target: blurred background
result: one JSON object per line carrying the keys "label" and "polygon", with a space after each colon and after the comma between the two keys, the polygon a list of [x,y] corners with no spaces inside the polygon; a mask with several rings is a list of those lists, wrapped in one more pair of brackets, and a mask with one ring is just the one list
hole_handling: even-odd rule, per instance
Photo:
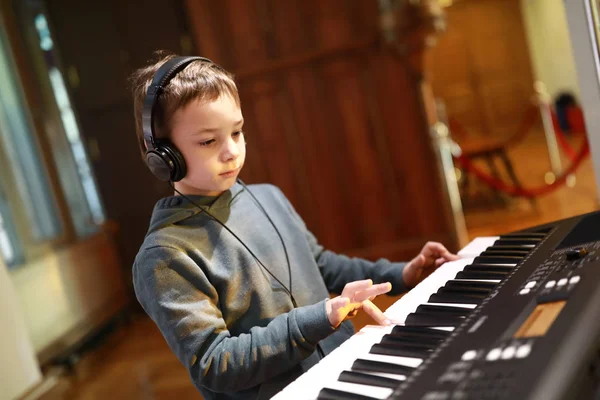
{"label": "blurred background", "polygon": [[[143,239],[154,203],[170,191],[147,171],[137,147],[128,75],[153,60],[155,50],[209,57],[234,73],[240,90],[248,143],[247,164],[241,176],[247,183],[268,182],[280,186],[318,239],[329,249],[354,256],[406,260],[416,255],[427,240],[437,240],[456,252],[475,237],[499,234],[599,209],[600,142],[597,131],[600,95],[597,71],[597,0],[287,0],[139,0],[88,2],[70,0],[0,0],[0,256],[0,323],[0,350],[7,360],[0,369],[0,399],[201,398],[151,321],[141,312],[132,290],[131,264]],[[358,328],[370,322],[363,316],[353,320]],[[381,309],[399,298],[379,299]]]}

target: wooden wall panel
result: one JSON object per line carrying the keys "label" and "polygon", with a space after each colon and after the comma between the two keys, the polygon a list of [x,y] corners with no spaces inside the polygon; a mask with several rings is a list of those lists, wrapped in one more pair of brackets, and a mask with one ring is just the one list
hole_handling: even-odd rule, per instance
{"label": "wooden wall panel", "polygon": [[248,140],[248,166],[241,175],[248,182],[268,181],[281,187],[320,241],[330,249],[371,257],[384,256],[396,258],[414,255],[427,239],[441,240],[456,250],[456,235],[445,206],[446,201],[421,103],[419,72],[412,70],[407,60],[383,49],[379,42],[377,2],[322,0],[299,1],[251,0],[213,2],[209,0],[186,0],[188,16],[200,54],[210,57],[235,73],[240,90]]}
{"label": "wooden wall panel", "polygon": [[[464,0],[446,9],[448,22],[448,32],[442,36],[438,45],[433,51],[434,61],[432,69],[433,87],[437,95],[445,100],[449,115],[457,120],[471,132],[473,137],[507,137],[514,133],[520,120],[528,107],[533,93],[533,78],[528,49],[521,13],[520,2],[516,0]],[[470,137],[457,139],[468,140]]]}

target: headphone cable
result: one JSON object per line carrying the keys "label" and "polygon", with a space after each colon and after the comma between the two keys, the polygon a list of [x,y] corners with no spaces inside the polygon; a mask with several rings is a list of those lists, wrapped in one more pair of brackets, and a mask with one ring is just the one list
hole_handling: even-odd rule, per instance
{"label": "headphone cable", "polygon": [[190,198],[179,191],[175,188],[173,182],[169,180],[169,184],[173,189],[173,190],[192,204],[199,210],[207,215],[228,231],[231,235],[236,238],[267,273],[276,280],[290,297],[293,307],[297,308],[298,306],[292,293],[292,283],[291,266],[286,246],[280,233],[271,219],[262,206],[244,183],[238,179],[238,181],[248,192],[272,225],[280,239],[283,246],[288,268],[288,274],[290,283],[290,287],[289,289],[267,268],[247,245],[224,223],[210,213]]}

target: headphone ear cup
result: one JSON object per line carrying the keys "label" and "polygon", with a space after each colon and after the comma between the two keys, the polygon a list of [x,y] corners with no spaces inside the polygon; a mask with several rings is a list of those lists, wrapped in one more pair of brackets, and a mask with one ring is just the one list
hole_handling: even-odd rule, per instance
{"label": "headphone ear cup", "polygon": [[181,153],[175,148],[167,144],[160,146],[172,161],[173,168],[171,172],[171,181],[175,182],[179,181],[184,178],[187,172],[187,169],[185,161]]}
{"label": "headphone ear cup", "polygon": [[171,181],[175,182],[181,180],[185,175],[187,171],[184,159],[180,152],[167,144],[160,144],[153,150],[146,152],[146,163],[151,172],[160,180],[166,182]]}
{"label": "headphone ear cup", "polygon": [[156,176],[160,181],[166,182],[170,181],[173,165],[172,161],[163,153],[159,147],[155,149],[147,152],[146,155],[146,163],[152,174]]}

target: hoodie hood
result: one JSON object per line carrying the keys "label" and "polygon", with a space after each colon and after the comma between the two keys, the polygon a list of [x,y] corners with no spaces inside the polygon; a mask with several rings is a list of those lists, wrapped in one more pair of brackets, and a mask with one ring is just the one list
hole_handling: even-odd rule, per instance
{"label": "hoodie hood", "polygon": [[167,226],[177,223],[194,216],[202,211],[198,210],[198,206],[205,210],[212,212],[213,215],[218,214],[219,210],[230,207],[240,193],[244,192],[244,187],[237,181],[232,188],[217,196],[186,195],[185,197],[178,195],[170,196],[159,200],[155,205],[147,235],[159,230]]}

